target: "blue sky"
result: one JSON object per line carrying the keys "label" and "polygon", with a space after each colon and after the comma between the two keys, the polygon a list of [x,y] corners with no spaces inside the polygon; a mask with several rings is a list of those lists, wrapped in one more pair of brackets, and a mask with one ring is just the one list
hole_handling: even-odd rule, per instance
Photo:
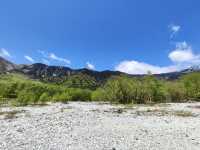
{"label": "blue sky", "polygon": [[75,68],[80,68],[87,67],[91,69],[102,70],[117,70],[133,74],[140,74],[145,73],[149,70],[155,73],[168,72],[181,69],[193,65],[198,65],[200,61],[200,1],[196,0],[166,0],[168,1],[155,0],[151,1],[147,0],[28,0],[7,1],[0,0],[0,55],[18,64],[25,63],[33,63],[40,62],[52,65],[63,65]]}

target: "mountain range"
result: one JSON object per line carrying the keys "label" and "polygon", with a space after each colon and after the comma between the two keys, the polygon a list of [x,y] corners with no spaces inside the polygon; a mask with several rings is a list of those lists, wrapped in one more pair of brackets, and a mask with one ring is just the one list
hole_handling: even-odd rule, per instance
{"label": "mountain range", "polygon": [[[85,75],[90,77],[94,79],[98,82],[106,81],[109,78],[113,76],[118,76],[123,75],[131,77],[142,77],[146,75],[132,75],[124,73],[117,71],[112,71],[108,70],[104,71],[98,71],[90,70],[85,68],[81,69],[73,69],[68,67],[58,66],[49,66],[41,63],[37,63],[29,65],[18,65],[11,62],[7,60],[2,57],[0,57],[0,73],[20,73],[28,76],[33,79],[37,79],[45,81],[52,82],[62,81],[72,76],[77,75]],[[187,74],[193,72],[200,72],[200,68],[199,66],[195,66],[184,70],[176,72],[165,73],[159,74],[154,74],[157,78],[170,80],[174,80],[180,78],[182,75]]]}

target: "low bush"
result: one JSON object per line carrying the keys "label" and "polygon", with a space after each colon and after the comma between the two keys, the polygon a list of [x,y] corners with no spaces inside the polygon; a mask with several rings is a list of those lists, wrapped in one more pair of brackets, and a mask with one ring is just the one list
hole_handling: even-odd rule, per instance
{"label": "low bush", "polygon": [[51,98],[47,92],[45,92],[40,96],[39,101],[40,103],[44,103],[51,100]]}
{"label": "low bush", "polygon": [[106,99],[106,95],[105,91],[101,88],[98,89],[92,92],[91,99],[93,101],[105,101]]}
{"label": "low bush", "polygon": [[71,97],[69,93],[65,92],[63,93],[58,93],[53,96],[53,101],[56,102],[60,102],[67,103],[70,99],[71,101]]}
{"label": "low bush", "polygon": [[25,106],[27,105],[36,103],[37,99],[38,100],[36,96],[33,92],[28,92],[25,90],[23,91],[21,91],[18,96],[18,97],[14,103],[14,105],[18,105]]}
{"label": "low bush", "polygon": [[71,97],[71,100],[74,101],[91,101],[91,96],[92,92],[90,90],[84,89],[71,89],[70,88],[69,93]]}

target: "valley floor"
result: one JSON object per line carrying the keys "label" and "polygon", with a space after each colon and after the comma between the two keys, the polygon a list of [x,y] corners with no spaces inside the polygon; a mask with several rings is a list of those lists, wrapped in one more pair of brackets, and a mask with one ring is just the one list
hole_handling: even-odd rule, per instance
{"label": "valley floor", "polygon": [[62,104],[58,103],[45,106],[36,106],[12,108],[8,107],[0,108],[0,149],[5,150],[58,150],[199,150],[200,146],[200,103],[170,104],[160,104],[151,106],[141,105],[126,106],[118,105],[112,105],[104,103],[95,103],[71,102],[68,104]]}

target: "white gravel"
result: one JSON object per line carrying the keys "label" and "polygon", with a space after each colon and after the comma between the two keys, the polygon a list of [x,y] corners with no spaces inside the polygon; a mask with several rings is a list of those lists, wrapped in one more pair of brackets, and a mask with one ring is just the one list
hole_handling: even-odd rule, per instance
{"label": "white gravel", "polygon": [[[200,103],[175,104],[151,106],[135,106],[132,108],[121,106],[115,106],[106,104],[75,102],[71,102],[68,104],[61,104],[57,103],[46,106],[9,108],[9,107],[0,108],[0,149],[3,150],[200,150],[200,108],[193,108],[193,106],[200,106]],[[182,111],[191,112],[193,116],[188,116],[184,117],[176,115],[176,112],[180,112],[185,113]],[[13,115],[9,116],[5,113],[13,111],[20,111]]]}

